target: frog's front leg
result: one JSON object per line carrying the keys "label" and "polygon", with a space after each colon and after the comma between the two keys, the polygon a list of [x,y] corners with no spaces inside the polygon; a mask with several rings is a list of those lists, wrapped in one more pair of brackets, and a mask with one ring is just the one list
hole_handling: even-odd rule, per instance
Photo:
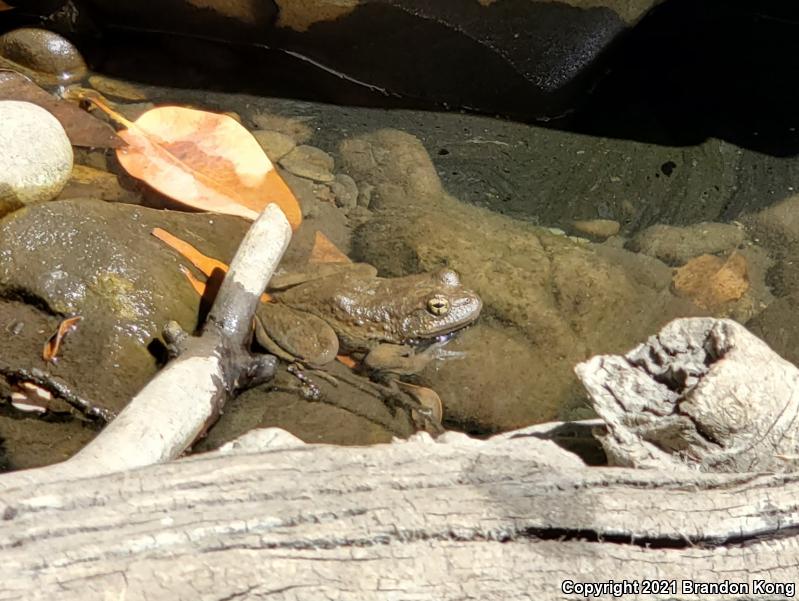
{"label": "frog's front leg", "polygon": [[442,345],[434,344],[421,351],[409,345],[382,343],[370,350],[363,360],[363,365],[370,371],[400,375],[412,375],[420,372],[433,360],[437,357]]}

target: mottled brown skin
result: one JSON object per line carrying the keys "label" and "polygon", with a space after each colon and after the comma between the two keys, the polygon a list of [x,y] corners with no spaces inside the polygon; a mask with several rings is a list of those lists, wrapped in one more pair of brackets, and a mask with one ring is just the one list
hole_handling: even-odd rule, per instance
{"label": "mottled brown skin", "polygon": [[483,303],[476,294],[462,285],[456,273],[447,269],[397,278],[379,278],[372,266],[351,263],[319,277],[312,276],[281,291],[272,292],[275,302],[262,305],[258,313],[257,339],[268,349],[285,357],[292,357],[313,365],[324,365],[341,353],[355,354],[363,357],[370,368],[412,373],[422,368],[432,357],[414,351],[418,344],[456,331],[472,323],[479,315]]}

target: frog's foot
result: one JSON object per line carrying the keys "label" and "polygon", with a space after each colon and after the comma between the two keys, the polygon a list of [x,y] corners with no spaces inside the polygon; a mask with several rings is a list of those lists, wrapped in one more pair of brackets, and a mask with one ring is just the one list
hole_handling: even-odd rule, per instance
{"label": "frog's foot", "polygon": [[432,420],[440,427],[443,416],[443,404],[438,394],[433,390],[429,388],[397,380],[396,382],[399,388],[416,399],[424,409],[415,410],[422,414],[423,419]]}
{"label": "frog's foot", "polygon": [[322,393],[319,387],[305,372],[302,365],[299,363],[290,363],[287,368],[288,372],[300,381],[301,385],[296,391],[306,400],[313,401],[317,401],[322,400]]}

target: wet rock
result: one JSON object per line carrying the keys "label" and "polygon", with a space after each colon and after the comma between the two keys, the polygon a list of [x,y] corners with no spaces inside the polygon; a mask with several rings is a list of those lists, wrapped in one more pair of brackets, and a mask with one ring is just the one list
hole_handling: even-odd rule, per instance
{"label": "wet rock", "polygon": [[332,156],[318,148],[306,145],[301,145],[296,147],[279,160],[281,166],[296,175],[319,182],[330,182],[334,180],[334,176],[332,172],[334,165],[334,160]]}
{"label": "wet rock", "polygon": [[277,162],[294,149],[297,143],[289,136],[280,132],[269,130],[255,130],[251,132],[269,158],[273,163]]}
{"label": "wet rock", "polygon": [[66,85],[86,77],[87,67],[79,52],[68,40],[53,32],[41,29],[29,28],[20,28],[4,34],[0,37],[0,68],[16,70],[44,86]]}
{"label": "wet rock", "polygon": [[[238,46],[249,44],[285,50],[286,55],[301,57],[303,63],[291,67],[310,75],[301,83],[306,90],[320,80],[323,93],[329,92],[331,79],[346,91],[338,98],[371,90],[382,99],[407,98],[433,106],[466,107],[489,113],[523,114],[528,117],[562,115],[577,104],[604,73],[609,47],[644,15],[658,0],[569,0],[561,3],[548,0],[453,0],[434,2],[423,0],[348,0],[249,2],[210,0],[171,3],[168,10],[154,11],[141,4],[111,0],[73,0],[78,15],[83,8],[91,17],[92,30],[106,28],[188,34],[180,37],[228,40]],[[207,69],[221,51],[216,46],[212,52],[192,52],[195,69]],[[266,94],[274,90],[268,75],[258,78]],[[260,55],[255,50],[247,58],[255,62]]]}
{"label": "wet rock", "polygon": [[[278,2],[279,14],[273,42],[356,79],[396,95],[427,99],[440,105],[477,107],[485,111],[528,115],[561,114],[599,73],[593,69],[604,48],[655,4],[655,0],[578,2],[500,2],[465,0],[430,2],[415,0],[363,0],[356,2]],[[429,56],[436,55],[435,64],[430,64]]]}
{"label": "wet rock", "polygon": [[[686,300],[674,297],[669,290],[671,271],[657,260],[623,250],[584,243],[456,201],[444,192],[427,153],[417,139],[403,132],[385,130],[343,141],[340,146],[340,167],[354,178],[361,189],[366,182],[373,186],[374,217],[358,229],[354,242],[354,257],[374,264],[385,274],[396,275],[427,270],[446,265],[460,272],[465,285],[479,292],[484,302],[484,316],[495,319],[485,338],[471,348],[465,359],[440,362],[423,373],[424,383],[440,393],[447,416],[475,431],[496,431],[570,414],[580,402],[581,395],[571,367],[581,359],[594,353],[623,351],[676,316],[696,314],[699,310]],[[462,335],[464,345],[478,338],[482,323]],[[494,382],[495,388],[480,387],[478,381]]]}
{"label": "wet rock", "polygon": [[336,205],[347,211],[357,206],[358,202],[359,193],[357,185],[351,177],[345,174],[339,173],[335,175],[335,180],[330,185],[331,189],[335,195],[335,199]]}
{"label": "wet rock", "polygon": [[0,199],[21,202],[25,204],[49,200],[57,196],[65,185],[72,169],[73,154],[70,142],[63,128],[56,118],[47,111],[31,103],[12,101],[0,101],[0,194]]}
{"label": "wet rock", "polygon": [[[35,205],[15,212],[0,221],[0,298],[24,299],[47,316],[82,315],[83,319],[61,349],[59,364],[48,368],[87,398],[94,399],[105,408],[117,412],[154,373],[164,354],[160,334],[166,321],[175,320],[186,330],[193,331],[197,324],[200,300],[178,268],[184,261],[150,234],[153,227],[163,227],[223,261],[229,261],[247,226],[243,220],[230,217],[161,211],[123,204],[83,199]],[[38,341],[26,355],[8,354],[14,350],[5,345],[0,350],[0,358],[11,363],[26,359],[38,366],[42,346],[54,330],[54,326],[34,335]]]}
{"label": "wet rock", "polygon": [[618,234],[620,230],[620,225],[618,221],[605,219],[596,219],[592,220],[573,221],[572,225],[578,232],[585,234],[595,239],[604,240]]}
{"label": "wet rock", "polygon": [[731,224],[705,222],[687,226],[654,225],[645,229],[631,239],[627,246],[631,250],[655,257],[671,265],[682,265],[692,258],[704,254],[714,254],[727,252],[736,248],[743,243],[746,234],[741,227]]}

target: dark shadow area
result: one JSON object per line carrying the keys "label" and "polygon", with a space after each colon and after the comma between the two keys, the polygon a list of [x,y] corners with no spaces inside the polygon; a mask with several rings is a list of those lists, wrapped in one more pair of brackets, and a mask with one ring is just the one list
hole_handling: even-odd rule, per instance
{"label": "dark shadow area", "polygon": [[716,0],[669,0],[655,9],[613,49],[609,62],[613,67],[577,113],[554,127],[596,135],[678,146],[697,144],[709,137],[720,138],[742,147],[776,156],[791,156],[799,152],[799,86],[794,74],[799,70],[799,3],[786,1]]}
{"label": "dark shadow area", "polygon": [[[527,112],[508,102],[512,88],[488,82],[471,101],[466,97],[461,104],[473,112],[504,116],[561,130],[675,146],[695,145],[710,137],[721,138],[742,147],[776,156],[792,156],[799,152],[799,87],[793,77],[799,67],[799,4],[790,0],[666,0],[641,20],[635,28],[618,37],[592,65],[593,74],[575,78],[582,89],[571,90],[569,105],[574,110],[565,117],[544,122],[535,121],[543,108],[531,101]],[[430,81],[420,83],[419,95],[393,93],[320,68],[294,54],[239,38],[241,44],[135,29],[99,26],[97,15],[83,14],[82,34],[69,34],[97,72],[134,81],[172,87],[248,93],[357,106],[441,110],[459,105],[437,100],[433,85],[437,63],[435,40],[429,38],[431,62],[413,66]],[[0,31],[36,22],[36,18],[0,13]],[[471,79],[482,80],[487,74],[474,71]],[[280,35],[270,43],[281,43]]]}

